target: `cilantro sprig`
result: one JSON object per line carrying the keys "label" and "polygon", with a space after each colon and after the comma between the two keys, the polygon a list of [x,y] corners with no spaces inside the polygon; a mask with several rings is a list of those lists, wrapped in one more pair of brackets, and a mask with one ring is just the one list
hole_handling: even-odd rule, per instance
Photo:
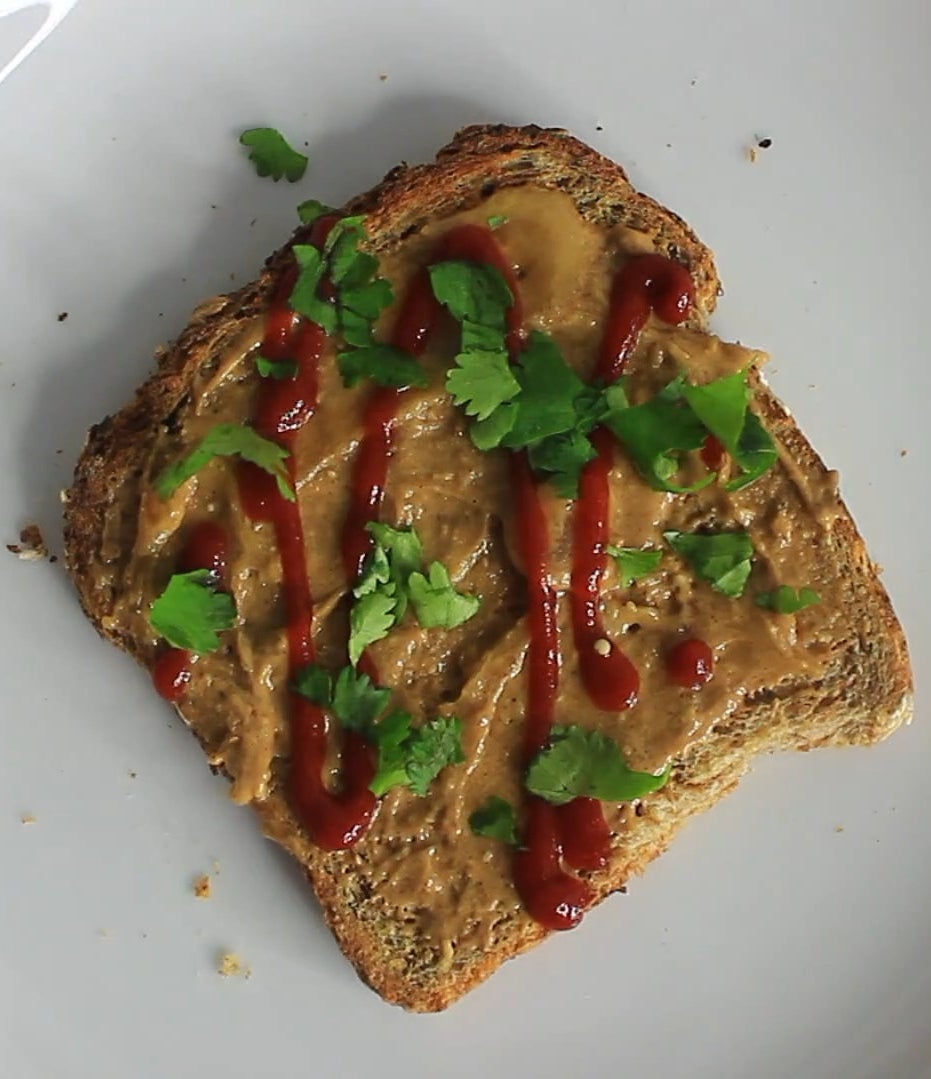
{"label": "cilantro sprig", "polygon": [[531,763],[525,779],[527,790],[555,805],[565,804],[577,797],[591,797],[610,802],[627,802],[664,787],[669,775],[668,769],[659,775],[635,771],[628,766],[616,742],[598,731],[587,731],[577,725],[553,727],[548,747],[543,749]]}
{"label": "cilantro sprig", "polygon": [[606,552],[615,560],[620,577],[621,587],[626,588],[636,581],[648,576],[656,570],[662,561],[664,552],[660,549],[621,547],[609,544],[605,548]]}
{"label": "cilantro sprig", "polygon": [[485,804],[474,811],[469,818],[470,829],[475,835],[498,840],[515,847],[521,845],[516,813],[514,807],[500,796],[491,795]]}
{"label": "cilantro sprig", "polygon": [[[373,323],[394,300],[391,283],[378,275],[379,261],[375,256],[362,250],[360,246],[367,238],[364,215],[341,217],[334,223],[321,248],[311,244],[295,244],[292,250],[300,271],[290,297],[291,308],[320,325],[328,335],[339,334],[346,345],[356,349],[366,349],[373,345]],[[329,210],[318,202],[302,203],[299,212],[305,223],[313,221]],[[339,356],[341,368],[345,353]]]}
{"label": "cilantro sprig", "polygon": [[185,482],[216,457],[237,456],[254,464],[274,477],[281,495],[289,501],[295,501],[295,492],[290,480],[285,462],[290,455],[288,450],[276,443],[259,435],[252,427],[239,424],[221,423],[212,428],[193,451],[183,458],[166,467],[156,479],[154,485],[157,492],[163,499],[169,497]]}
{"label": "cilantro sprig", "polygon": [[302,178],[307,168],[308,158],[293,148],[278,130],[270,127],[247,129],[240,136],[239,142],[250,149],[249,158],[255,166],[257,174],[261,177],[270,176],[277,183],[283,176],[290,182],[296,182]]}
{"label": "cilantro sprig", "polygon": [[665,531],[663,535],[674,551],[686,561],[700,578],[708,582],[716,590],[734,599],[743,595],[750,574],[754,548],[750,537],[746,532],[737,530],[708,533]]}
{"label": "cilantro sprig", "polygon": [[410,604],[420,625],[426,628],[453,628],[472,618],[479,608],[481,598],[455,590],[447,567],[436,560],[422,573],[423,553],[420,539],[413,527],[396,528],[379,522],[370,522],[367,527],[375,542],[353,591],[356,598],[350,614],[349,658],[354,667],[368,646],[387,636],[391,629],[402,621]]}
{"label": "cilantro sprig", "polygon": [[439,716],[418,727],[414,727],[412,715],[399,709],[386,712],[391,696],[391,689],[375,686],[369,677],[350,667],[344,667],[336,677],[320,665],[311,665],[299,671],[295,684],[296,691],[332,713],[342,726],[357,733],[376,746],[378,753],[378,766],[369,788],[379,798],[395,787],[406,787],[419,796],[426,795],[432,782],[446,766],[466,760],[462,747],[462,722],[454,716]]}
{"label": "cilantro sprig", "polygon": [[774,465],[778,455],[774,441],[750,406],[752,394],[748,384],[749,369],[701,385],[692,385],[682,374],[674,379],[652,398],[638,405],[627,405],[622,388],[615,388],[614,404],[604,420],[632,456],[641,473],[654,489],[683,493],[696,491],[714,481],[715,473],[708,473],[691,485],[678,484],[676,478],[684,462],[683,455],[700,448],[709,434],[716,436],[731,456],[739,471],[725,486],[727,490],[735,491],[751,484]]}
{"label": "cilantro sprig", "polygon": [[208,569],[201,569],[173,575],[161,595],[153,601],[149,614],[149,621],[155,631],[173,646],[201,654],[215,651],[222,645],[218,634],[232,628],[236,620],[236,609],[234,599],[229,593],[217,590],[214,576]]}
{"label": "cilantro sprig", "polygon": [[806,585],[798,589],[785,585],[780,585],[774,590],[758,593],[755,599],[756,604],[762,608],[771,610],[781,614],[793,614],[821,602],[821,594]]}

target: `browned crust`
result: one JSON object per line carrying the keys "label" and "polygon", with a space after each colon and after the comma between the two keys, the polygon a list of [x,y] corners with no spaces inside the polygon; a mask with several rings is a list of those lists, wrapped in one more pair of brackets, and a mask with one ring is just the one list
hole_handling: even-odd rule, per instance
{"label": "browned crust", "polygon": [[[757,752],[768,749],[872,743],[884,737],[911,715],[912,681],[904,637],[852,520],[841,507],[824,552],[847,577],[858,632],[845,642],[830,679],[753,702],[678,761],[672,779],[625,832],[612,871],[595,881],[600,899],[619,888],[661,852],[691,815],[707,808],[735,786]],[[699,325],[713,309],[720,289],[712,255],[680,218],[632,188],[621,168],[562,131],[532,127],[481,126],[466,129],[439,152],[435,165],[395,168],[375,190],[352,201],[346,209],[367,214],[373,250],[387,250],[431,220],[478,202],[496,187],[528,183],[559,188],[571,195],[585,218],[605,224],[621,223],[652,233],[657,247],[688,267],[695,282]],[[66,559],[84,610],[101,633],[141,660],[141,649],[108,622],[113,597],[94,585],[107,513],[121,485],[143,467],[158,429],[184,399],[198,366],[236,337],[240,325],[262,311],[288,247],[272,255],[257,282],[200,308],[178,340],[159,358],[157,370],[122,411],[91,429],[65,508]],[[526,917],[515,919],[496,946],[479,957],[444,970],[417,967],[413,953],[393,946],[392,927],[379,920],[343,873],[340,857],[309,849],[275,795],[255,807],[267,831],[302,861],[332,929],[361,976],[388,1000],[422,1012],[442,1009],[489,975],[506,960],[539,942],[546,934]],[[805,474],[824,474],[824,465],[778,401],[763,386],[758,399],[764,417]]]}

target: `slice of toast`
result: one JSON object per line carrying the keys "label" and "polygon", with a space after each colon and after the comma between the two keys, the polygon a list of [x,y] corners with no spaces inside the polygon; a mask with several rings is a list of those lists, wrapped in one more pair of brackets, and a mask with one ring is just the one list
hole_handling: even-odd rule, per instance
{"label": "slice of toast", "polygon": [[[681,326],[649,316],[627,367],[632,402],[684,373],[697,386],[748,368],[755,412],[779,448],[777,464],[745,489],[728,491],[726,464],[719,480],[689,494],[654,490],[625,451],[614,449],[608,536],[615,547],[666,549],[656,572],[630,583],[608,561],[600,595],[606,647],[622,647],[640,673],[640,702],[631,708],[599,709],[586,694],[569,608],[575,502],[541,482],[538,505],[548,528],[546,555],[557,606],[562,658],[554,720],[607,734],[641,773],[670,769],[664,787],[623,802],[602,802],[611,842],[605,868],[579,870],[594,902],[617,890],[665,848],[686,820],[732,790],[759,751],[877,743],[911,715],[912,681],[903,633],[831,474],[757,373],[763,354],[720,342],[705,330],[720,289],[711,253],[678,216],[632,188],[622,169],[560,130],[500,127],[466,128],[427,166],[398,168],[344,211],[366,216],[367,245],[401,298],[453,227],[492,223],[522,294],[525,325],[549,331],[571,365],[589,382],[610,306],[612,275],[632,257],[651,251],[688,269],[693,301]],[[165,499],[153,487],[165,466],[189,453],[215,422],[249,423],[262,379],[254,363],[295,244],[314,239],[304,227],[249,286],[204,304],[129,405],[92,429],[66,501],[67,563],[86,613],[101,633],[151,669],[165,648],[149,619],[151,605],[172,572],[191,522],[209,513],[230,533],[229,583],[240,617],[221,647],[195,663],[179,709],[214,764],[228,772],[234,797],[259,812],[266,832],[301,861],[341,946],[366,981],[388,1000],[422,1012],[442,1009],[548,932],[528,912],[514,881],[515,854],[507,844],[473,833],[469,817],[493,795],[526,812],[524,726],[532,653],[526,552],[516,534],[514,481],[509,450],[478,451],[468,439],[468,421],[443,385],[457,347],[454,324],[441,327],[422,356],[430,385],[401,392],[381,521],[418,528],[426,559],[447,565],[458,590],[483,597],[478,615],[451,629],[424,630],[411,615],[369,650],[382,679],[418,723],[442,713],[461,719],[463,760],[443,769],[423,796],[397,786],[379,800],[370,829],[347,850],[326,851],[313,842],[289,800],[289,667],[279,555],[269,525],[246,521],[230,459],[218,458]],[[315,637],[319,662],[334,670],[345,664],[352,581],[339,542],[373,385],[343,386],[332,339],[319,357],[317,406],[294,447],[297,498],[306,544],[306,567],[316,606]],[[710,587],[662,539],[667,532],[705,532],[744,529],[755,539],[753,567],[746,589],[736,597]],[[715,653],[714,677],[699,690],[670,684],[665,660],[673,643],[701,635]],[[821,600],[793,614],[764,610],[758,600],[781,585],[813,588]],[[339,786],[338,738],[330,737],[330,781]],[[396,306],[380,317],[375,336],[389,336]]]}

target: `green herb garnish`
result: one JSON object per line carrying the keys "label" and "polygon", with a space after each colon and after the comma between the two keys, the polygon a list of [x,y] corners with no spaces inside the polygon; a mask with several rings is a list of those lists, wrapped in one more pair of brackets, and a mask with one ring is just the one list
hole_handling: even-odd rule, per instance
{"label": "green herb garnish", "polygon": [[635,771],[629,768],[616,742],[597,731],[586,731],[577,726],[553,727],[549,746],[540,752],[529,767],[525,783],[528,791],[555,805],[565,804],[577,797],[591,797],[610,802],[628,802],[661,788],[668,779],[669,769],[658,775]]}
{"label": "green herb garnish", "polygon": [[796,589],[786,585],[782,585],[773,590],[757,594],[755,600],[758,606],[783,614],[793,614],[821,602],[821,595],[812,588],[806,586]]}
{"label": "green herb garnish", "polygon": [[260,376],[273,378],[277,380],[284,380],[293,379],[298,374],[298,364],[292,360],[272,361],[260,354],[256,358],[256,366]]}
{"label": "green herb garnish", "polygon": [[163,592],[152,604],[149,615],[149,621],[155,631],[173,646],[201,654],[216,651],[221,643],[218,634],[233,627],[236,619],[236,610],[233,598],[230,594],[216,589],[214,576],[206,568],[172,576]]}
{"label": "green herb garnish", "polygon": [[168,498],[185,482],[216,457],[237,456],[254,464],[274,477],[281,495],[289,501],[294,501],[296,497],[285,463],[290,455],[288,450],[274,442],[261,436],[251,427],[238,424],[223,423],[212,428],[197,447],[185,457],[164,469],[156,479],[154,485],[161,498]]}
{"label": "green herb garnish", "polygon": [[751,562],[755,549],[748,534],[742,531],[707,533],[690,533],[667,531],[663,535],[675,552],[685,559],[700,578],[711,584],[714,589],[732,598],[740,597],[743,593],[751,571]]}
{"label": "green herb garnish", "polygon": [[659,566],[663,557],[663,551],[659,549],[649,549],[625,547],[619,547],[608,544],[605,549],[609,555],[615,559],[621,581],[621,587],[627,588],[636,581],[653,573]]}
{"label": "green herb garnish", "polygon": [[319,218],[328,214],[332,214],[338,212],[333,208],[315,199],[304,200],[297,208],[299,218],[303,224],[308,225],[313,223]]}
{"label": "green herb garnish", "polygon": [[259,177],[271,176],[276,182],[285,176],[289,182],[296,182],[304,176],[308,162],[308,158],[292,148],[283,135],[277,129],[265,127],[246,130],[240,136],[240,144],[250,148],[249,158],[254,164]]}
{"label": "green herb garnish", "polygon": [[423,366],[406,351],[389,345],[371,345],[338,354],[338,365],[345,385],[350,388],[366,378],[382,386],[401,388],[412,386],[425,387],[429,382],[427,373]]}
{"label": "green herb garnish", "polygon": [[487,220],[488,227],[493,230],[496,230],[509,221],[508,217],[504,215],[499,214],[489,216]]}
{"label": "green herb garnish", "polygon": [[469,818],[469,825],[475,835],[498,840],[515,847],[520,846],[520,841],[516,813],[514,807],[500,796],[492,795],[483,806],[473,812]]}
{"label": "green herb garnish", "polygon": [[423,628],[452,628],[470,619],[480,607],[480,598],[459,592],[453,586],[448,569],[438,562],[431,563],[426,575],[422,571],[423,555],[420,541],[414,528],[396,528],[373,521],[366,527],[376,541],[353,591],[356,600],[350,613],[349,658],[354,666],[367,647],[388,635],[389,631],[403,620],[409,603]]}
{"label": "green herb garnish", "polygon": [[391,696],[390,689],[375,686],[367,676],[347,666],[341,670],[335,680],[328,670],[313,664],[299,672],[295,685],[297,691],[319,705],[330,710],[342,726],[359,734],[377,746],[378,766],[369,788],[379,798],[394,787],[406,786],[419,796],[426,795],[432,782],[445,767],[465,760],[461,745],[462,723],[456,717],[440,716],[416,728],[410,714],[399,710],[391,711],[382,718]]}

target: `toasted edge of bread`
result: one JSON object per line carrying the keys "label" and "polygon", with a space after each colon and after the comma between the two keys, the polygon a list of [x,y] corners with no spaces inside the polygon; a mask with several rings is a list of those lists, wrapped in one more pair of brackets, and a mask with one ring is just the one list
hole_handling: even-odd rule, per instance
{"label": "toasted edge of bread", "polygon": [[[691,815],[708,808],[736,785],[756,754],[766,750],[874,743],[911,717],[912,680],[904,636],[852,519],[841,504],[826,537],[825,554],[846,578],[854,633],[827,678],[757,695],[676,761],[669,784],[645,803],[644,815],[632,817],[609,869],[593,881],[599,900],[621,887],[665,848]],[[435,164],[396,168],[372,191],[349,202],[346,211],[366,214],[371,250],[382,253],[433,220],[478,203],[499,187],[529,184],[560,189],[572,197],[583,218],[607,225],[621,224],[650,233],[657,249],[687,266],[697,289],[693,325],[701,328],[714,307],[720,287],[711,253],[680,218],[632,187],[622,169],[561,130],[499,126],[467,127],[439,152]],[[290,244],[271,256],[259,278],[244,288],[201,305],[178,340],[158,357],[158,368],[124,409],[91,429],[64,510],[66,559],[84,610],[101,634],[144,662],[140,645],[107,622],[114,598],[105,586],[96,585],[92,567],[100,556],[107,513],[124,481],[145,466],[157,429],[182,402],[198,366],[236,337],[241,324],[262,312]],[[283,796],[274,791],[267,802],[253,804],[269,833],[300,859],[339,943],[364,979],[387,1000],[421,1012],[444,1009],[510,958],[538,943],[547,933],[525,916],[502,927],[494,947],[478,955],[441,962],[402,934],[341,868],[340,856],[309,849],[296,828],[283,830],[275,803]],[[760,381],[755,402],[760,415],[804,475],[823,476],[827,469],[772,392]],[[307,231],[299,229],[290,243],[303,239]]]}

